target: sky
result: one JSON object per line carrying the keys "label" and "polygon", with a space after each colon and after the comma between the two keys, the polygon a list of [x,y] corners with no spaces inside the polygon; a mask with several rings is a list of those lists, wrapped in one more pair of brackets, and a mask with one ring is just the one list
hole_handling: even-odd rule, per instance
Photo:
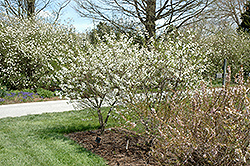
{"label": "sky", "polygon": [[[67,6],[62,10],[60,19],[64,22],[63,20],[67,20],[71,19],[71,21],[70,23],[75,27],[78,32],[85,32],[94,28],[95,24],[97,24],[96,22],[94,25],[93,19],[85,18],[81,17],[73,8],[73,7],[75,4],[76,3],[72,0],[71,0],[70,4]],[[165,19],[161,19],[156,22],[156,24],[161,25],[163,25],[165,21],[163,20]]]}
{"label": "sky", "polygon": [[[71,0],[70,4],[65,7],[61,12],[61,16],[60,17],[61,23],[65,23],[69,21],[70,19],[70,24],[71,24],[75,27],[77,32],[85,32],[94,28],[95,24],[97,24],[96,22],[94,25],[93,19],[85,18],[81,17],[73,8],[73,7],[75,4],[76,3],[72,0]],[[47,14],[48,16],[50,12],[51,14],[51,9],[54,9],[55,7],[56,6],[52,6],[50,10],[50,8],[46,9],[42,12],[40,14],[46,17]],[[159,19],[156,23],[160,25],[164,24],[164,19],[160,20]],[[58,0],[59,2],[63,2],[65,0]]]}
{"label": "sky", "polygon": [[77,31],[82,32],[86,32],[84,31],[89,30],[93,28],[94,26],[93,20],[91,19],[80,17],[79,15],[72,7],[73,4],[69,4],[66,8],[62,10],[62,14],[60,18],[62,21],[65,20],[66,20],[67,23],[67,20],[71,20],[70,23],[75,27]]}
{"label": "sky", "polygon": [[[72,2],[64,8],[61,12],[60,18],[59,18],[61,23],[65,23],[69,22],[71,24],[76,28],[76,31],[81,32],[86,32],[86,31],[94,28],[94,24],[92,19],[91,19],[80,17],[78,13],[74,10],[72,6],[74,5],[74,1],[70,1]],[[52,8],[47,8],[43,11],[39,13],[40,16],[45,17],[49,17],[51,14],[51,10],[54,9],[54,6],[50,7]]]}

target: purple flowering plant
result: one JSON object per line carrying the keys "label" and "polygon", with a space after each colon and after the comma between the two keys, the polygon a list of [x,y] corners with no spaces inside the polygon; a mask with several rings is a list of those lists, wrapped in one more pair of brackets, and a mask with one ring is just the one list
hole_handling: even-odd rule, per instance
{"label": "purple flowering plant", "polygon": [[0,99],[0,104],[5,104],[16,103],[25,102],[29,102],[33,101],[34,98],[38,98],[41,97],[37,94],[33,92],[17,91],[9,91],[11,92],[7,92],[4,97]]}
{"label": "purple flowering plant", "polygon": [[[0,97],[0,105],[7,104],[22,103],[29,102],[40,101],[45,100],[44,96],[43,96],[40,94],[28,89],[26,89],[19,91],[20,90],[16,90],[6,91],[4,95]],[[55,94],[52,92],[51,92],[51,93]]]}

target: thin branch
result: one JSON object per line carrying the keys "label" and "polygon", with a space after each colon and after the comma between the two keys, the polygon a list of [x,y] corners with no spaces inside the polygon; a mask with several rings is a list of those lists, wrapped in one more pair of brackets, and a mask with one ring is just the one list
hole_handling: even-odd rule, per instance
{"label": "thin branch", "polygon": [[[117,27],[123,28],[123,25],[119,24],[119,22],[112,19],[111,20],[108,12],[112,10],[118,13],[122,14],[128,18],[134,18],[135,20],[139,20],[139,23],[144,26],[145,26],[148,31],[151,27],[148,27],[148,22],[154,23],[159,20],[164,19],[167,21],[162,25],[156,25],[156,29],[162,28],[168,25],[177,23],[179,27],[183,25],[189,20],[197,16],[202,13],[207,6],[208,2],[212,1],[214,0],[206,0],[205,2],[201,0],[193,0],[181,1],[165,0],[162,4],[161,2],[160,6],[155,4],[157,4],[157,0],[152,1],[152,4],[147,2],[149,0],[114,0],[110,1],[104,0],[100,0],[97,2],[90,0],[74,0],[77,4],[76,10],[81,16],[90,18],[94,18],[102,21],[106,21]],[[151,10],[150,6],[147,5],[153,5]],[[156,7],[154,8],[154,4]],[[155,29],[152,30],[155,31]]]}
{"label": "thin branch", "polygon": [[[64,3],[65,3],[64,5],[61,6],[58,11],[56,12],[56,17],[54,21],[54,23],[58,21],[61,12],[71,2],[71,0],[66,0]],[[66,3],[65,2],[66,2]]]}
{"label": "thin branch", "polygon": [[[18,14],[16,13],[16,9],[14,9],[8,0],[5,0],[5,3],[7,3],[7,6],[5,6],[5,9],[9,11],[10,10],[12,14],[14,14],[15,16],[18,17]],[[9,9],[9,10],[8,9]]]}
{"label": "thin branch", "polygon": [[35,13],[38,14],[43,10],[48,7],[49,3],[50,5],[51,0],[48,0],[44,6]]}

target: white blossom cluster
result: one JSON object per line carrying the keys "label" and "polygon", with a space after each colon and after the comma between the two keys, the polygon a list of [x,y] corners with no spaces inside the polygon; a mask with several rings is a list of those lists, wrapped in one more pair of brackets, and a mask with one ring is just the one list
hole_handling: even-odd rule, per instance
{"label": "white blossom cluster", "polygon": [[79,102],[81,107],[86,107],[99,108],[104,104],[111,106],[118,102],[119,103],[121,97],[127,96],[131,93],[136,93],[143,88],[157,88],[164,83],[164,90],[176,88],[190,88],[195,87],[197,82],[202,79],[202,73],[204,70],[204,63],[206,63],[206,55],[202,52],[199,44],[193,40],[194,36],[190,33],[186,35],[180,33],[174,37],[166,37],[161,39],[161,41],[151,41],[148,45],[144,46],[133,44],[133,38],[128,38],[125,36],[121,36],[119,40],[113,35],[108,35],[104,36],[105,40],[96,45],[92,45],[86,40],[84,44],[85,48],[79,51],[79,54],[73,59],[72,63],[70,63],[57,73],[56,78],[60,80],[64,95]]}
{"label": "white blossom cluster", "polygon": [[236,32],[235,29],[227,28],[224,30],[216,31],[215,33],[211,34],[208,36],[204,37],[201,43],[205,49],[207,48],[211,50],[210,54],[208,55],[208,59],[211,63],[211,64],[208,68],[209,74],[212,75],[223,72],[222,69],[224,59],[227,59],[227,65],[231,66],[232,71],[232,75],[234,78],[235,74],[237,74],[241,67],[242,65],[244,68],[244,72],[245,70],[246,74],[250,73],[250,41],[249,34],[242,33],[242,34]]}
{"label": "white blossom cluster", "polygon": [[0,82],[10,88],[29,88],[46,87],[51,86],[52,82],[51,76],[53,75],[55,71],[59,70],[61,66],[58,62],[63,59],[75,55],[75,51],[78,50],[79,42],[75,42],[76,38],[72,29],[56,24],[52,24],[40,19],[35,20],[25,19],[20,20],[20,19],[8,16],[1,13],[0,16],[0,76]]}

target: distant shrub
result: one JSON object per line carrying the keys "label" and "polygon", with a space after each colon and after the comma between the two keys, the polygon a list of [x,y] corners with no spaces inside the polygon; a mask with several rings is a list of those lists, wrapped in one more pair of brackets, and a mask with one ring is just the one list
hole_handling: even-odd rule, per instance
{"label": "distant shrub", "polygon": [[227,59],[227,64],[231,66],[232,72],[232,78],[235,76],[242,66],[244,67],[245,73],[250,73],[250,38],[249,34],[245,33],[238,33],[232,28],[229,27],[222,30],[218,30],[213,33],[210,34],[199,39],[201,44],[203,45],[204,52],[205,51],[210,50],[208,55],[207,53],[207,57],[210,64],[207,69],[207,71],[210,76],[214,77],[216,73],[222,73],[223,71],[222,66],[223,68],[223,63],[224,59]]}
{"label": "distant shrub", "polygon": [[34,93],[34,91],[30,89],[24,89],[20,91],[25,92]]}
{"label": "distant shrub", "polygon": [[77,38],[73,28],[56,24],[49,23],[41,19],[29,20],[31,19],[20,19],[8,16],[1,12],[0,17],[0,41],[1,45],[0,50],[0,83],[4,84],[10,89],[38,88],[43,87],[49,88],[58,85],[56,80],[53,79],[54,73],[60,69],[62,65],[67,65],[64,63],[59,63],[59,61],[74,55],[78,48],[82,46],[79,34]]}
{"label": "distant shrub", "polygon": [[55,96],[55,93],[51,91],[43,89],[44,88],[39,88],[38,90],[37,88],[37,93],[40,97],[45,98],[51,98]]}

